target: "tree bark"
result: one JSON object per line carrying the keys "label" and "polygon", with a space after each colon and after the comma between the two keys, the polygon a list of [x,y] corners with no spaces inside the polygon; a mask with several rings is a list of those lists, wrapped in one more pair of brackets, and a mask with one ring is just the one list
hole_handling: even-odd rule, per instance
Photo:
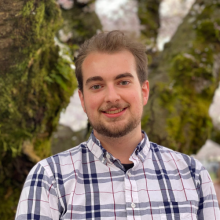
{"label": "tree bark", "polygon": [[71,67],[72,62],[59,55],[60,49],[54,42],[54,36],[62,24],[61,10],[54,0],[16,0],[4,1],[0,0],[0,92],[1,96],[0,103],[0,196],[2,199],[0,207],[0,211],[1,219],[13,219],[21,189],[25,179],[30,169],[37,161],[50,155],[50,143],[51,135],[57,125],[60,112],[69,103],[69,98],[76,86],[76,81],[74,77],[74,72]]}
{"label": "tree bark", "polygon": [[215,59],[216,55],[220,53],[219,25],[220,17],[220,3],[215,1],[201,0],[197,0],[186,17],[178,28],[175,34],[169,43],[165,45],[164,51],[155,59],[150,67],[150,74],[149,78],[151,86],[150,97],[149,103],[146,107],[142,123],[151,140],[160,144],[188,154],[196,153],[201,148],[204,143],[211,135],[212,125],[211,120],[208,114],[208,110],[216,87],[219,81],[219,70],[214,70],[215,63],[220,61]]}

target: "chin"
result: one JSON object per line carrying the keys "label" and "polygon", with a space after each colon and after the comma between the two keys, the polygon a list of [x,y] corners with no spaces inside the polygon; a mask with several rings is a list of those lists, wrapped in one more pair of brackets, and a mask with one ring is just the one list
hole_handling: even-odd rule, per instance
{"label": "chin", "polygon": [[113,138],[120,138],[124,136],[125,136],[131,132],[135,129],[137,128],[137,127],[140,123],[137,124],[131,123],[123,126],[118,125],[112,126],[105,126],[102,124],[97,125],[93,126],[94,129],[97,133],[106,137]]}

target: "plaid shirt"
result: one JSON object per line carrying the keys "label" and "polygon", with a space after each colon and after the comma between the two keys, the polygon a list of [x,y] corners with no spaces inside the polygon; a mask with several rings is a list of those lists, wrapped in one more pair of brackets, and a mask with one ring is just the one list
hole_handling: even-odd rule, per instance
{"label": "plaid shirt", "polygon": [[191,220],[220,220],[219,208],[213,184],[208,173],[200,163],[191,157],[188,156],[150,142],[144,132],[144,137],[130,157],[135,166],[126,172],[119,160],[115,158],[103,148],[92,133],[89,140],[76,147],[43,160],[34,166],[27,178],[20,199],[17,210],[16,220],[35,219],[35,220],[82,219],[115,219],[144,220],[148,219],[157,220],[178,220],[176,219]]}

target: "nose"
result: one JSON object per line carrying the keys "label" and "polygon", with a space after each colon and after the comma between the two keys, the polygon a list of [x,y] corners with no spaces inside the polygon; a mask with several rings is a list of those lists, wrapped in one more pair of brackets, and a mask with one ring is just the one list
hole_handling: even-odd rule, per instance
{"label": "nose", "polygon": [[105,97],[105,102],[109,102],[114,103],[120,100],[121,97],[120,96],[118,92],[114,86],[112,85],[111,85],[107,87]]}

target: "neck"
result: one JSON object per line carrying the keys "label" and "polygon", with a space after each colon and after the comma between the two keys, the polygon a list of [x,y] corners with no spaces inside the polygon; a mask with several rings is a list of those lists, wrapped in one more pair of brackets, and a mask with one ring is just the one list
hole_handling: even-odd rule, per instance
{"label": "neck", "polygon": [[112,138],[104,136],[98,133],[94,130],[94,134],[96,138],[100,140],[101,144],[103,147],[104,148],[116,158],[120,160],[122,164],[127,164],[132,163],[129,159],[134,150],[141,141],[142,139],[141,127],[137,127],[139,128],[136,128],[132,131],[126,135],[122,137],[118,138]]}

